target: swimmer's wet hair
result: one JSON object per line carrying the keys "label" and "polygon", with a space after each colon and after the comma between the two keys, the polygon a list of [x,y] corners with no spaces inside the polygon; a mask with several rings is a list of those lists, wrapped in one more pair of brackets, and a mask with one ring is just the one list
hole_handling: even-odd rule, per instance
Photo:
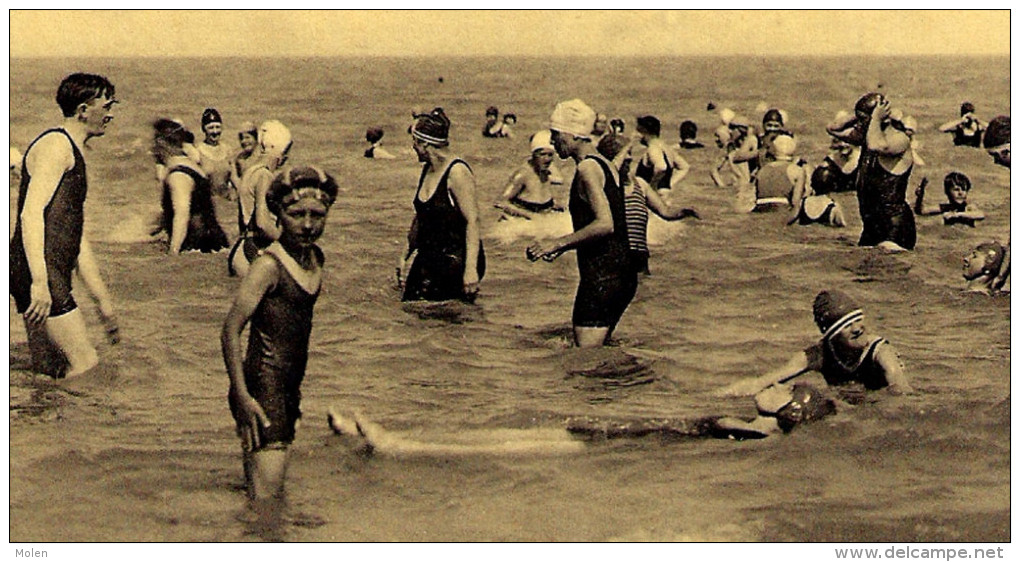
{"label": "swimmer's wet hair", "polygon": [[56,101],[62,112],[64,117],[72,117],[79,105],[101,97],[114,98],[115,94],[115,87],[108,79],[100,75],[83,73],[75,73],[64,78],[58,88],[56,95]]}
{"label": "swimmer's wet hair", "polygon": [[947,195],[954,185],[962,187],[965,191],[970,192],[972,185],[970,179],[963,173],[955,171],[947,173],[944,179],[944,189]]}
{"label": "swimmer's wet hair", "polygon": [[319,200],[329,207],[335,202],[338,194],[338,186],[335,180],[321,169],[314,166],[286,167],[275,176],[266,194],[266,203],[269,210],[274,214],[278,215],[289,205],[301,199],[309,197]]}

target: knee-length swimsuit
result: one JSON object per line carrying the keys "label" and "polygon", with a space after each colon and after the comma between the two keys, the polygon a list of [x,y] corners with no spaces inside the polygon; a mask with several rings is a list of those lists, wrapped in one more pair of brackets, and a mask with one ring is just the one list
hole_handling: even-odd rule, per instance
{"label": "knee-length swimsuit", "polygon": [[[631,266],[628,254],[628,241],[624,195],[612,171],[612,166],[603,158],[589,154],[585,159],[595,160],[602,168],[605,179],[603,189],[611,211],[614,229],[612,234],[578,245],[576,250],[580,280],[575,299],[572,317],[573,325],[581,327],[615,327],[634,296],[638,285],[637,274]],[[595,220],[595,215],[589,203],[580,198],[581,181],[580,174],[575,174],[570,193],[569,209],[574,230],[578,231]]]}
{"label": "knee-length swimsuit", "polygon": [[[75,310],[77,306],[72,294],[72,274],[77,265],[82,239],[84,216],[84,205],[87,193],[86,165],[83,156],[71,137],[62,129],[51,129],[40,134],[25,152],[25,161],[35,144],[47,134],[63,134],[71,145],[74,161],[72,168],[64,173],[43,213],[44,231],[44,254],[47,279],[52,301],[49,316],[57,317]],[[15,300],[17,311],[23,314],[31,304],[31,286],[32,280],[23,239],[23,226],[21,217],[31,177],[27,169],[22,165],[23,172],[19,188],[17,207],[17,220],[14,234],[10,243],[10,291]]]}
{"label": "knee-length swimsuit", "polygon": [[[270,421],[269,428],[260,428],[261,448],[277,444],[287,445],[294,440],[296,421],[301,417],[300,404],[301,396],[300,387],[305,374],[314,306],[320,291],[322,277],[316,276],[313,287],[302,286],[291,273],[289,268],[301,268],[279,244],[272,244],[263,254],[277,261],[279,273],[278,282],[264,296],[251,318],[248,347],[243,366],[246,390],[263,409]],[[237,406],[231,398],[230,406],[235,419],[241,423]],[[315,247],[317,261],[321,264],[323,260],[322,251]]]}

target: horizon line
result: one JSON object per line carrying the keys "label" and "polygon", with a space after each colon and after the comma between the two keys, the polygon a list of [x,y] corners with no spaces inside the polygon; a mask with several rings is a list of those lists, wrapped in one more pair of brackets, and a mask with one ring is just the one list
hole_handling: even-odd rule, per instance
{"label": "horizon line", "polygon": [[222,54],[185,54],[175,55],[153,54],[87,55],[32,54],[10,55],[8,59],[116,59],[139,58],[164,59],[182,58],[201,59],[255,59],[336,58],[356,59],[361,58],[494,58],[498,57],[583,59],[592,58],[615,59],[673,57],[714,58],[722,57],[789,58],[875,57],[880,58],[935,57],[965,58],[976,57],[1000,57],[1009,58],[1012,53],[963,53],[959,52],[943,53],[830,53],[796,54],[787,53],[771,54],[735,53],[694,53],[680,54],[676,53],[640,54],[581,54],[559,55],[527,54],[325,54],[290,54],[268,55]]}

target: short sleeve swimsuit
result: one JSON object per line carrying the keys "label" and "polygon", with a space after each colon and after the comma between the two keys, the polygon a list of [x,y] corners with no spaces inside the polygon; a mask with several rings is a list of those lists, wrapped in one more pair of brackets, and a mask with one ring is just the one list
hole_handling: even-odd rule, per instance
{"label": "short sleeve swimsuit", "polygon": [[[428,163],[423,169],[413,203],[416,211],[416,218],[413,224],[414,240],[418,253],[409,271],[402,297],[403,302],[420,300],[439,301],[464,298],[463,284],[467,247],[466,239],[467,221],[455,204],[447,184],[450,172],[454,166],[463,165],[470,168],[465,161],[458,159],[449,164],[439,182],[435,191],[428,201],[421,201],[419,195],[429,168]],[[479,281],[484,276],[486,265],[484,251],[480,240],[477,267]]]}
{"label": "short sleeve swimsuit", "polygon": [[[574,303],[572,318],[573,324],[580,327],[603,327],[614,328],[635,295],[638,282],[636,273],[630,264],[628,256],[628,240],[623,190],[618,184],[611,166],[604,158],[591,155],[584,158],[596,161],[602,169],[605,179],[603,190],[610,207],[614,229],[612,234],[580,244],[577,248],[577,261],[580,279]],[[570,193],[569,209],[574,230],[580,230],[595,220],[595,215],[589,203],[581,198],[581,174],[575,174]]]}
{"label": "short sleeve swimsuit", "polygon": [[230,247],[226,237],[217,219],[209,180],[196,170],[186,166],[177,166],[169,170],[163,184],[161,225],[164,231],[172,236],[174,212],[170,187],[166,180],[174,173],[182,173],[192,178],[195,184],[191,194],[187,232],[181,250],[197,250],[205,253],[218,251]]}
{"label": "short sleeve swimsuit", "polygon": [[[314,306],[320,291],[321,281],[317,275],[312,287],[302,286],[291,273],[289,268],[300,268],[279,244],[274,244],[264,252],[266,259],[276,259],[279,271],[279,279],[275,286],[265,294],[252,316],[247,353],[243,364],[245,384],[248,392],[262,407],[269,419],[270,427],[261,429],[262,447],[291,443],[295,435],[295,423],[300,417],[301,384],[305,374]],[[236,420],[238,416],[237,405],[230,399],[231,410]],[[322,252],[316,247],[317,260],[322,263]]]}
{"label": "short sleeve swimsuit", "polygon": [[[48,284],[52,300],[49,316],[56,317],[70,312],[78,308],[72,296],[72,274],[77,265],[82,240],[84,216],[84,205],[87,193],[87,183],[85,161],[80,151],[68,134],[63,129],[50,129],[41,134],[25,152],[25,162],[35,143],[48,134],[63,134],[72,147],[74,162],[72,168],[64,173],[43,213],[44,231],[44,253]],[[19,187],[16,228],[10,243],[10,291],[14,298],[18,312],[23,314],[31,304],[31,275],[23,239],[23,226],[21,217],[31,178],[27,168],[23,172]]]}

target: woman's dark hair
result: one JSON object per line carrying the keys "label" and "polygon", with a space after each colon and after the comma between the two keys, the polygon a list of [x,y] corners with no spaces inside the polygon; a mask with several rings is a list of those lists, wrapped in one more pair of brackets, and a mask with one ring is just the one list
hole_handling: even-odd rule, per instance
{"label": "woman's dark hair", "polygon": [[694,122],[689,120],[685,120],[680,124],[679,129],[679,135],[681,139],[695,139],[697,135],[698,127]]}
{"label": "woman's dark hair", "polygon": [[[195,138],[193,134],[189,131],[180,123],[171,119],[161,118],[153,122],[154,135],[153,136],[157,146],[161,144],[179,149],[182,148],[184,143],[193,143]],[[159,153],[159,151],[154,151],[154,156],[158,162],[163,163],[165,155]]]}

